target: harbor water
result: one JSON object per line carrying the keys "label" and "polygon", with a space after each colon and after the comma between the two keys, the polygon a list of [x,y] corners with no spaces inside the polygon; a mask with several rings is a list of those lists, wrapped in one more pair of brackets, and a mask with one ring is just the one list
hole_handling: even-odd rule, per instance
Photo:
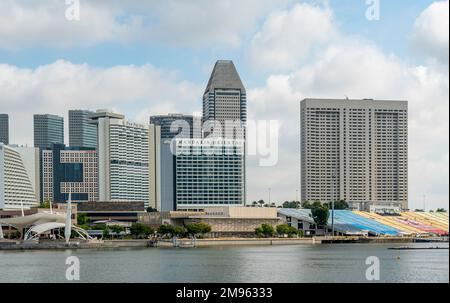
{"label": "harbor water", "polygon": [[219,282],[223,283],[240,282],[270,283],[289,282],[378,282],[367,280],[366,272],[371,264],[365,264],[369,257],[376,257],[379,263],[380,282],[449,282],[449,249],[419,249],[395,250],[390,248],[407,246],[413,248],[435,247],[439,246],[448,248],[448,243],[422,243],[406,244],[332,244],[310,245],[268,246],[238,246],[195,248],[177,248],[165,249],[159,248],[52,250],[12,251],[0,251],[0,282],[71,282],[66,279],[67,268],[66,261],[69,256],[76,256],[79,261],[80,282],[115,282],[119,283],[140,282],[177,282],[186,283]]}

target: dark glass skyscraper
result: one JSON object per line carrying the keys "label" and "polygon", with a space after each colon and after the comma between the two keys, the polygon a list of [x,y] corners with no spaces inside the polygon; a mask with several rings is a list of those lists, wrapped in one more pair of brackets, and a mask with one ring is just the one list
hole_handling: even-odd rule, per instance
{"label": "dark glass skyscraper", "polygon": [[8,145],[9,143],[9,116],[6,114],[0,114],[0,143],[5,143],[3,144]]}
{"label": "dark glass skyscraper", "polygon": [[89,122],[90,120],[89,116],[95,112],[85,110],[69,110],[69,145],[72,147],[86,147],[97,148],[97,126]]}
{"label": "dark glass skyscraper", "polygon": [[[165,115],[151,116],[150,119],[150,124],[159,125],[161,129],[160,159],[161,167],[160,177],[161,191],[161,211],[172,211],[176,209],[175,198],[175,191],[174,160],[174,156],[171,150],[171,144],[172,140],[175,136],[188,139],[194,137],[194,133],[196,133],[195,137],[200,138],[201,136],[201,119],[195,119],[192,115],[172,114]],[[197,123],[196,127],[193,126]]]}
{"label": "dark glass skyscraper", "polygon": [[59,116],[48,114],[38,115],[40,114],[34,114],[34,146],[40,148],[41,150],[45,148],[50,148],[54,144],[64,144],[64,119]]}

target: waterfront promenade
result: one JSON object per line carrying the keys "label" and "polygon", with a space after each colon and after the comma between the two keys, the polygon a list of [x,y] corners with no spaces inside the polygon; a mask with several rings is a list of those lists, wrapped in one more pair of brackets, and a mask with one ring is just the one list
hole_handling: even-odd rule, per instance
{"label": "waterfront promenade", "polygon": [[0,250],[34,250],[57,249],[81,249],[104,248],[131,248],[135,247],[166,248],[181,247],[185,248],[194,247],[235,246],[260,246],[283,245],[312,245],[344,243],[410,243],[422,241],[431,242],[448,242],[448,238],[439,237],[433,238],[396,237],[312,237],[308,238],[217,238],[197,239],[194,241],[191,239],[166,239],[155,241],[149,239],[129,240],[110,240],[91,242],[72,241],[68,244],[62,241],[29,242],[25,242],[9,240],[0,242]]}

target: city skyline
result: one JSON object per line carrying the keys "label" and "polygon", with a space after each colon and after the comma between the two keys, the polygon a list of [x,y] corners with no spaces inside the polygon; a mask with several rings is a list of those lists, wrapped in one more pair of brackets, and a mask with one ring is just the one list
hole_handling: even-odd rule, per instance
{"label": "city skyline", "polygon": [[[87,30],[72,30],[73,23],[64,21],[61,26],[75,34],[60,45],[50,37],[45,37],[46,47],[32,40],[25,43],[18,37],[0,35],[0,80],[7,79],[5,89],[0,92],[1,111],[10,115],[10,143],[32,145],[32,113],[49,113],[64,116],[67,140],[67,110],[82,108],[112,108],[123,113],[133,121],[148,122],[148,116],[177,112],[189,115],[201,111],[202,91],[215,59],[233,59],[247,87],[248,119],[275,119],[281,121],[279,161],[275,167],[260,168],[255,160],[250,158],[247,167],[247,200],[268,199],[268,188],[271,188],[271,199],[277,201],[294,200],[300,183],[298,170],[292,167],[292,162],[297,164],[298,145],[295,139],[298,133],[299,100],[309,97],[349,98],[400,99],[409,101],[410,167],[410,207],[423,208],[424,197],[427,209],[448,206],[448,39],[432,32],[436,28],[448,28],[448,1],[419,1],[413,5],[407,5],[405,1],[382,3],[381,22],[366,20],[364,1],[352,8],[350,16],[343,12],[345,5],[331,2],[327,5],[308,2],[283,1],[279,2],[266,1],[267,9],[255,2],[250,1],[243,6],[245,12],[252,12],[244,23],[230,18],[228,29],[214,21],[199,38],[194,31],[189,35],[170,18],[164,5],[158,6],[157,10],[162,13],[160,23],[173,31],[169,37],[182,37],[176,41],[166,41],[155,34],[152,39],[153,46],[138,35],[126,49],[109,33],[122,27],[131,31],[138,30],[131,24],[116,24],[103,19],[99,27],[105,30],[102,37],[84,36]],[[92,19],[82,13],[78,22],[88,28]],[[123,15],[129,16],[131,8],[116,4]],[[232,15],[225,7],[221,10],[211,9],[216,14]],[[303,37],[301,46],[291,41],[294,36]],[[60,8],[46,3],[42,5],[57,13]],[[180,49],[186,49],[186,58],[177,58]],[[100,5],[88,8],[109,11],[108,7]],[[305,33],[301,28],[318,28],[312,33]],[[29,10],[25,10],[25,18],[34,16]],[[190,14],[198,12],[195,5]],[[142,3],[143,11],[150,7]],[[41,56],[34,56],[37,48]],[[320,18],[321,24],[313,23]],[[85,50],[92,51],[87,57]],[[106,48],[108,55],[102,56]]]}

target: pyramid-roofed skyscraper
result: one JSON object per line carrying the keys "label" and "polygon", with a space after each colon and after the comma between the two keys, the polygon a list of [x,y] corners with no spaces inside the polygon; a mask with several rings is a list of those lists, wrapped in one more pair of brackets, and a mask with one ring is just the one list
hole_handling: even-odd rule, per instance
{"label": "pyramid-roofed skyscraper", "polygon": [[[215,65],[203,95],[203,142],[199,144],[197,139],[177,139],[176,143],[175,170],[175,197],[177,210],[200,210],[213,206],[244,206],[246,197],[245,162],[245,133],[246,111],[246,90],[232,61],[228,60],[218,60]],[[210,127],[210,122],[221,123],[222,128],[218,132],[213,123]],[[210,142],[214,142],[214,153],[210,153]],[[232,122],[229,128],[226,122]]]}
{"label": "pyramid-roofed skyscraper", "polygon": [[203,100],[203,121],[216,120],[222,122],[239,120],[244,123],[247,117],[246,106],[246,91],[234,64],[232,60],[218,60],[215,65],[204,93]]}

